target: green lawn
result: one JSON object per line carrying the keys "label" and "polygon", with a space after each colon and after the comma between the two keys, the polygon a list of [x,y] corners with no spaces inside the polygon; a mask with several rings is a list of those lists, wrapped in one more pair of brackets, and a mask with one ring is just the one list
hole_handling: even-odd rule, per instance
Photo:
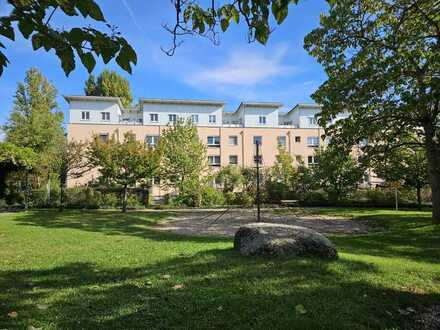
{"label": "green lawn", "polygon": [[[211,328],[238,329],[397,329],[407,324],[415,313],[407,315],[406,309],[420,311],[429,305],[440,302],[440,229],[430,225],[430,212],[401,212],[361,209],[320,209],[303,211],[338,215],[342,214],[378,224],[386,232],[357,236],[331,236],[340,251],[340,260],[330,262],[316,259],[300,258],[293,259],[243,258],[232,250],[232,240],[223,238],[195,238],[155,232],[150,226],[167,215],[163,213],[133,212],[124,215],[115,211],[30,211],[26,213],[0,213],[0,329],[25,328],[29,325],[45,329],[130,329]],[[303,305],[307,313],[301,313],[297,305]]]}

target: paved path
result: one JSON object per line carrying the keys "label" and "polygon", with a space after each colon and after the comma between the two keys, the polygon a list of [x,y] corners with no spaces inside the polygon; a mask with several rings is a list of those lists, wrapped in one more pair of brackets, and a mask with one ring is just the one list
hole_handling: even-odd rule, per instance
{"label": "paved path", "polygon": [[[233,236],[239,227],[242,225],[256,221],[256,211],[251,209],[233,209],[229,210],[214,210],[180,211],[171,217],[166,221],[154,227],[158,230],[171,232],[180,234],[202,236],[210,235],[221,236]],[[301,226],[310,228],[322,233],[332,233],[355,234],[367,233],[369,229],[366,225],[349,219],[315,215],[276,214],[270,210],[264,210],[261,215],[262,222],[278,223]]]}

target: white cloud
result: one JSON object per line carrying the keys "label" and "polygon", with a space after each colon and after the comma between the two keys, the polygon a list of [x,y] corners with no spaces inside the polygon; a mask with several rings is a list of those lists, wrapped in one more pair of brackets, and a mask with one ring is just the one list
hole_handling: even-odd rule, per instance
{"label": "white cloud", "polygon": [[194,87],[198,88],[215,87],[221,89],[254,86],[258,84],[266,84],[270,82],[275,78],[300,72],[300,68],[291,65],[283,64],[288,50],[286,46],[279,46],[273,53],[269,54],[246,51],[242,49],[232,51],[227,58],[220,58],[219,63],[213,67],[208,65],[198,67],[189,74],[184,77],[184,82]]}
{"label": "white cloud", "polygon": [[126,9],[129,15],[131,20],[136,27],[136,28],[142,32],[144,32],[144,31],[140,25],[133,10],[126,0],[122,0],[122,3],[123,5]]}

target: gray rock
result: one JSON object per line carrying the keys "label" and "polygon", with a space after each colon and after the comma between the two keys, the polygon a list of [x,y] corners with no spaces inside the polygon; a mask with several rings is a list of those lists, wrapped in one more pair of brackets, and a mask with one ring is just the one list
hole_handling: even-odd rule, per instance
{"label": "gray rock", "polygon": [[328,258],[338,258],[337,250],[330,240],[323,235],[311,229],[303,227],[269,223],[252,223],[243,226],[236,232],[234,240],[234,249],[238,250],[243,256],[264,255],[287,255],[302,256],[307,255]]}

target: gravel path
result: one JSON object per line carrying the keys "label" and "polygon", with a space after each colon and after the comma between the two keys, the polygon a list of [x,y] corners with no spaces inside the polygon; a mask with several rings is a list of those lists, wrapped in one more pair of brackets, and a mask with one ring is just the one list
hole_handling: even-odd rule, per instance
{"label": "gravel path", "polygon": [[[187,235],[204,236],[208,235],[219,236],[233,236],[240,226],[256,221],[256,211],[251,209],[232,209],[230,210],[208,210],[179,212],[164,222],[154,227],[158,230]],[[261,218],[262,222],[277,223],[301,226],[313,229],[323,233],[361,234],[371,231],[366,225],[349,219],[314,215],[275,214],[271,211],[265,209],[261,214]]]}

